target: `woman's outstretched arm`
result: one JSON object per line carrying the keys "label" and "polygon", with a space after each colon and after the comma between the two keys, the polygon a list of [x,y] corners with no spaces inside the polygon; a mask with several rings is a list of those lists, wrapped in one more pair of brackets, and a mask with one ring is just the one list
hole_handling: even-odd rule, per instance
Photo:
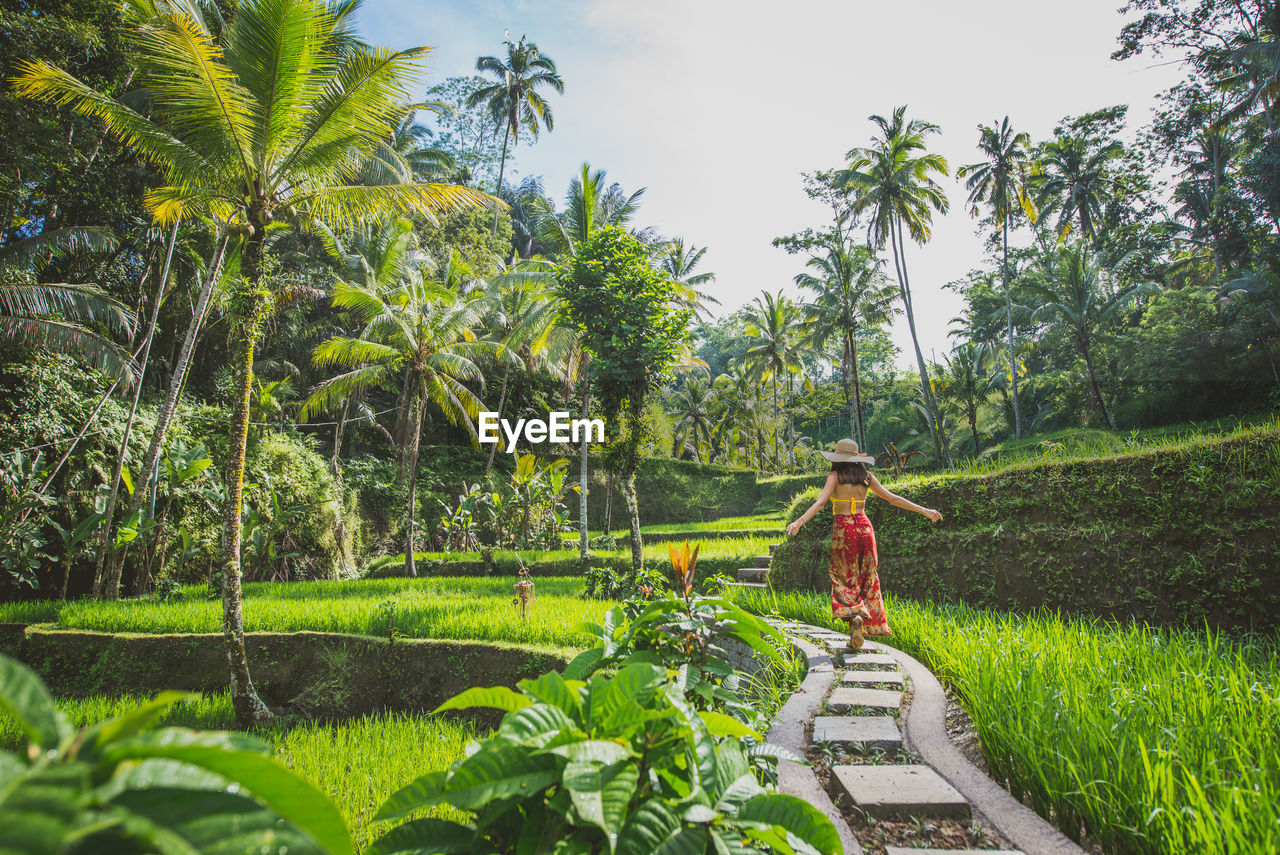
{"label": "woman's outstretched arm", "polygon": [[833,471],[828,476],[822,490],[814,504],[800,517],[786,528],[787,536],[794,536],[801,526],[821,510],[832,495],[836,481],[836,475]]}
{"label": "woman's outstretched arm", "polygon": [[881,498],[896,506],[922,514],[934,522],[940,521],[942,516],[938,511],[918,505],[903,497],[897,495],[889,491],[881,485],[874,475],[870,475],[870,491]]}

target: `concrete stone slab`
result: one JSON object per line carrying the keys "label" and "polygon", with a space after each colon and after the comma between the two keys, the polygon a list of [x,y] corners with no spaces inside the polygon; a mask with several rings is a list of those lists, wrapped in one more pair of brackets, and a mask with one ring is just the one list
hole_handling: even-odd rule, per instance
{"label": "concrete stone slab", "polygon": [[896,671],[843,671],[840,679],[845,685],[868,686],[880,684],[895,686],[902,686],[904,682],[904,675]]}
{"label": "concrete stone slab", "polygon": [[840,789],[858,806],[873,816],[885,818],[894,816],[915,817],[942,817],[966,819],[970,816],[969,804],[959,792],[927,765],[852,765],[834,767],[832,771]]}
{"label": "concrete stone slab", "polygon": [[767,578],[768,572],[768,568],[752,567],[754,568],[741,568],[736,571],[737,580],[741,582],[750,582],[763,583]]}
{"label": "concrete stone slab", "polygon": [[753,563],[755,567],[766,568],[770,566],[771,560],[771,555],[753,556]]}
{"label": "concrete stone slab", "polygon": [[896,660],[890,655],[878,653],[862,653],[852,654],[846,653],[842,658],[842,663],[847,667],[870,669],[877,668],[893,670],[897,668]]}
{"label": "concrete stone slab", "polygon": [[901,747],[902,739],[894,717],[882,716],[818,716],[814,718],[813,742],[844,744],[860,743],[868,749],[878,748],[884,751],[894,751]]}
{"label": "concrete stone slab", "polygon": [[999,850],[953,849],[920,848],[891,846],[886,846],[886,855],[1025,855],[1021,850]]}
{"label": "concrete stone slab", "polygon": [[830,711],[836,713],[850,713],[856,708],[866,708],[890,710],[896,713],[901,705],[903,693],[899,691],[852,687],[843,687],[834,689],[827,702],[827,706]]}

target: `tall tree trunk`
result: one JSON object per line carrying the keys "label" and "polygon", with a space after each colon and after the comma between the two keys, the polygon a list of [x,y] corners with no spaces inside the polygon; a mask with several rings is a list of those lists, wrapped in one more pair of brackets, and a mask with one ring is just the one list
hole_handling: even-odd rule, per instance
{"label": "tall tree trunk", "polygon": [[[579,505],[580,526],[579,541],[580,560],[585,564],[588,560],[589,554],[588,515],[588,441],[589,435],[585,428],[582,435],[580,452]],[[585,423],[588,417],[589,395],[589,377],[584,376],[582,399],[582,418]]]}
{"label": "tall tree trunk", "polygon": [[616,478],[614,473],[611,470],[606,472],[606,495],[603,522],[603,534],[607,537],[611,536],[612,526],[612,518],[613,496]]}
{"label": "tall tree trunk", "polygon": [[781,468],[781,463],[779,445],[779,440],[780,428],[778,424],[780,417],[780,410],[778,405],[776,373],[771,379],[773,403],[774,409],[774,423],[773,427],[774,439],[774,466],[776,470]]}
{"label": "tall tree trunk", "polygon": [[635,484],[635,473],[631,472],[622,476],[620,483],[622,495],[628,515],[632,564],[633,572],[643,571],[643,545]]}
{"label": "tall tree trunk", "polygon": [[1091,356],[1090,341],[1086,338],[1081,340],[1081,350],[1086,362],[1091,388],[1100,413],[1110,429],[1115,430],[1116,425],[1105,404],[1096,376]]}
{"label": "tall tree trunk", "polygon": [[635,478],[640,455],[640,446],[642,439],[642,427],[641,422],[644,417],[644,391],[632,392],[629,410],[627,448],[625,468],[621,475],[622,494],[628,514],[633,571],[637,573],[643,570],[643,545],[635,484]]}
{"label": "tall tree trunk", "polygon": [[[91,426],[98,424],[97,417],[102,408],[120,383],[116,378],[102,396],[92,412],[77,434],[46,477],[38,491],[41,495],[47,491],[60,470]],[[140,355],[142,350],[146,345],[145,341],[132,353],[132,358],[136,360]],[[23,515],[23,522],[27,517],[29,511]]]}
{"label": "tall tree trunk", "polygon": [[[507,122],[504,134],[504,139],[500,162],[500,168],[495,192],[495,196],[500,198],[502,183],[505,167],[505,159],[507,155],[511,127],[510,122]],[[494,217],[492,234],[496,237],[497,227],[499,216],[499,210],[495,204],[494,211]]]}
{"label": "tall tree trunk", "polygon": [[856,330],[850,330],[849,335],[850,362],[852,369],[852,378],[854,394],[854,401],[857,416],[856,421],[859,445],[865,454],[867,447],[863,414],[863,407],[860,389],[860,376],[858,364],[858,355],[856,339]]}
{"label": "tall tree trunk", "polygon": [[[504,366],[499,406],[497,411],[500,420],[501,419],[506,401],[510,365]],[[495,441],[491,446],[491,448],[485,469],[486,476],[491,471],[499,442]]]}
{"label": "tall tree trunk", "polygon": [[1015,355],[1014,332],[1012,314],[1011,291],[1008,263],[1008,224],[1006,216],[1003,226],[1003,247],[1002,268],[1004,289],[1006,298],[1008,351],[1011,382],[1011,388],[1015,422],[1015,439],[1022,440],[1022,427],[1018,389],[1018,373]]}
{"label": "tall tree trunk", "polygon": [[[95,594],[110,599],[118,598],[123,558],[107,567],[112,545],[112,522],[126,458],[128,453],[128,445],[137,411],[149,356],[172,257],[178,226],[176,221],[171,228],[168,238],[165,257],[153,300],[153,305],[142,353],[134,394],[121,441],[121,445],[112,482],[111,492],[106,507],[98,554],[98,572],[95,577]],[[135,493],[140,505],[141,499],[146,493],[145,484],[138,484]],[[104,574],[104,567],[109,571]]]}
{"label": "tall tree trunk", "polygon": [[[236,382],[236,397],[232,416],[226,476],[226,500],[223,511],[222,554],[222,582],[223,632],[233,706],[240,726],[245,728],[272,720],[274,716],[257,695],[251,679],[244,640],[241,576],[242,501],[252,385],[255,342],[259,325],[256,308],[250,317],[237,319],[241,329],[235,334],[234,363]],[[258,266],[247,259],[256,250],[247,248],[245,266],[253,289]]]}
{"label": "tall tree trunk", "polygon": [[916,329],[908,275],[905,260],[905,251],[900,220],[896,224],[896,232],[891,229],[891,238],[896,270],[899,280],[902,298],[920,374],[921,390],[924,398],[932,436],[935,464],[942,469],[943,462],[937,405],[932,392],[929,374],[919,343]]}
{"label": "tall tree trunk", "polygon": [[425,404],[425,391],[422,383],[415,378],[414,385],[415,391],[411,405],[409,448],[407,459],[407,482],[408,486],[406,524],[406,546],[405,559],[406,575],[410,578],[417,578],[415,553],[416,549],[416,487],[418,460],[420,448],[421,422]]}
{"label": "tall tree trunk", "polygon": [[[151,474],[158,462],[167,429],[174,417],[177,405],[183,391],[193,352],[223,260],[228,239],[228,235],[224,226],[216,243],[216,249],[204,282],[174,370],[165,404],[158,415],[141,472]],[[104,574],[103,567],[103,555],[99,555],[98,573],[95,580],[94,590],[95,596],[100,595],[107,573],[116,580],[117,590],[125,556],[121,551],[110,558],[112,566]],[[125,511],[125,517],[140,509],[146,493],[145,484],[139,484]],[[112,522],[109,509],[103,526],[109,530]]]}

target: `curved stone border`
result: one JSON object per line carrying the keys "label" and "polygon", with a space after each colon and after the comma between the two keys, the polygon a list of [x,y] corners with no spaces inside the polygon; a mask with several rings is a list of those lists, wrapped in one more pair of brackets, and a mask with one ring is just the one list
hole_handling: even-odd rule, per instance
{"label": "curved stone border", "polygon": [[912,695],[902,714],[903,735],[906,746],[917,754],[970,802],[971,807],[1015,846],[1027,855],[1084,855],[1084,850],[1069,839],[1038,814],[1020,802],[966,758],[951,741],[945,729],[946,696],[941,684],[925,665],[901,650],[887,645],[877,645],[878,651],[894,657],[912,682]]}
{"label": "curved stone border", "polygon": [[[816,714],[833,685],[835,677],[834,663],[826,651],[788,633],[787,639],[807,660],[807,673],[799,688],[794,692],[779,711],[774,724],[766,734],[766,741],[788,749],[801,757],[805,757],[807,724]],[[832,820],[841,839],[845,855],[863,855],[863,851],[847,822],[817,778],[811,767],[787,760],[778,760],[778,785],[780,791],[805,799]]]}

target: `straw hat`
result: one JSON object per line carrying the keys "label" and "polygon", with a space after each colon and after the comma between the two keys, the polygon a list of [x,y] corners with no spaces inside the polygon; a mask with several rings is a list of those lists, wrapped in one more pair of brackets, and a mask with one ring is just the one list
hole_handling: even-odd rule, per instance
{"label": "straw hat", "polygon": [[823,457],[832,462],[853,462],[874,465],[875,457],[860,453],[857,442],[850,438],[844,438],[837,441],[834,452],[819,452]]}

